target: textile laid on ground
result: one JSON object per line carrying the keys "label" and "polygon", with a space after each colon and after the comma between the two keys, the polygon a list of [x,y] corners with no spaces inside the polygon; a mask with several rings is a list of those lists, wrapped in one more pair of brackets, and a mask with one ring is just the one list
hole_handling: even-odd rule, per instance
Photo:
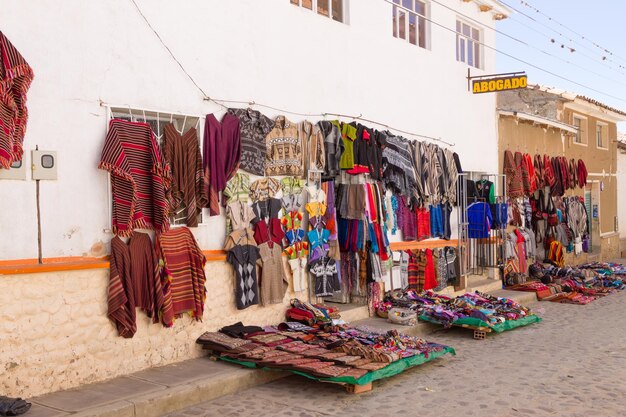
{"label": "textile laid on ground", "polygon": [[162,321],[165,326],[171,326],[176,318],[186,313],[198,321],[202,319],[206,294],[205,283],[206,279],[204,269],[206,258],[198,246],[194,237],[190,230],[186,227],[182,227],[157,235],[156,248],[159,259],[159,273],[164,284],[164,296],[165,300],[163,310]]}
{"label": "textile laid on ground", "polygon": [[112,229],[115,234],[125,237],[131,236],[135,228],[153,229],[160,233],[169,229],[170,205],[166,196],[166,190],[170,186],[171,176],[169,167],[164,161],[150,126],[145,123],[128,122],[120,119],[111,119],[100,161],[99,168],[111,172],[112,204]]}
{"label": "textile laid on ground", "polygon": [[569,267],[545,266],[540,263],[535,263],[529,269],[530,281],[510,286],[511,290],[536,292],[538,300],[585,305],[601,297],[608,295],[617,290],[626,290],[626,270],[623,265],[610,263],[594,263],[582,264],[576,267]]}
{"label": "textile laid on ground", "polygon": [[108,316],[115,324],[120,336],[128,338],[133,336],[136,331],[136,315],[135,308],[140,307],[156,324],[159,320],[164,303],[163,289],[158,272],[158,260],[150,237],[146,234],[137,232],[131,238],[128,244],[124,243],[119,237],[115,236],[111,242],[110,271],[108,294]]}
{"label": "textile laid on ground", "polygon": [[181,217],[186,218],[186,226],[191,227],[198,227],[198,218],[202,210],[208,203],[200,149],[196,128],[191,128],[181,135],[172,124],[167,124],[164,129],[163,154],[165,163],[169,164],[172,172],[171,194],[172,210],[176,218]]}
{"label": "textile laid on ground", "polygon": [[535,316],[529,309],[510,299],[497,297],[478,292],[470,293],[454,298],[428,291],[419,293],[412,290],[397,290],[386,293],[382,305],[378,306],[378,311],[386,311],[393,307],[407,308],[416,311],[421,320],[442,324],[446,327],[464,324],[479,327],[489,327],[497,332],[541,321],[539,317]]}
{"label": "textile laid on ground", "polygon": [[13,398],[4,396],[0,396],[0,416],[18,416],[24,414],[30,410],[32,404],[26,401],[21,398]]}
{"label": "textile laid on ground", "polygon": [[23,150],[23,143],[27,125],[28,113],[26,105],[27,93],[34,76],[32,69],[21,55],[0,30],[0,169],[9,169],[14,162],[22,160]]}
{"label": "textile laid on ground", "polygon": [[[203,166],[207,184],[207,196],[211,216],[220,215],[219,204],[220,195],[226,188],[228,182],[235,174],[239,166],[241,155],[240,125],[238,117],[228,111],[223,117],[220,123],[214,114],[207,114],[205,124]],[[233,190],[230,191],[232,198]]]}
{"label": "textile laid on ground", "polygon": [[311,378],[361,385],[369,383],[374,380],[394,375],[409,367],[417,365],[448,353],[454,354],[454,349],[446,346],[428,342],[422,339],[401,334],[394,330],[385,333],[366,327],[351,327],[347,325],[335,325],[329,324],[316,328],[296,322],[288,321],[276,326],[264,327],[263,331],[255,331],[254,326],[237,326],[242,330],[239,337],[232,337],[232,332],[206,332],[198,338],[197,343],[216,354],[220,359],[250,367],[257,367],[283,369]]}

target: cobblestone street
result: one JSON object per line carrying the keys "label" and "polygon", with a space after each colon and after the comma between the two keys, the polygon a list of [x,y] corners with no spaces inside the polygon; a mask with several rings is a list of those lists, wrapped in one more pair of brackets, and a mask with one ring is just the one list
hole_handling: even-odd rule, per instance
{"label": "cobblestone street", "polygon": [[457,349],[457,357],[448,356],[410,370],[393,378],[375,382],[373,392],[357,395],[348,394],[338,385],[318,383],[294,376],[205,403],[168,415],[168,417],[213,416],[292,416],[297,417],[330,416],[602,416],[626,416],[623,399],[626,395],[626,335],[626,293],[618,293],[584,306],[544,302],[531,305],[545,320],[541,323],[501,334],[488,336],[486,341],[473,340],[471,331],[460,329],[438,332],[430,336],[430,340],[449,344]]}

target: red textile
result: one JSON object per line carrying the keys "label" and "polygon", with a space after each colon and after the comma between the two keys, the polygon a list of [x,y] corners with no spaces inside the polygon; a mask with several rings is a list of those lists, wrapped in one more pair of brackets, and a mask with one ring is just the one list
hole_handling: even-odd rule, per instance
{"label": "red textile", "polygon": [[206,258],[198,246],[194,237],[190,230],[184,226],[157,235],[156,244],[156,249],[159,260],[159,274],[164,285],[164,301],[162,321],[165,326],[170,327],[176,318],[188,312],[193,318],[199,321],[202,319],[206,294],[205,283],[206,279],[204,269]]}
{"label": "red textile", "polygon": [[424,273],[424,284],[423,289],[428,290],[433,289],[437,287],[437,282],[435,273],[435,269],[432,249],[425,249],[426,259],[426,265]]}
{"label": "red textile", "polygon": [[32,69],[21,55],[0,30],[0,169],[9,169],[14,162],[22,160],[23,150],[23,142],[25,134],[28,115],[26,104],[26,95],[34,76]]}
{"label": "red textile", "polygon": [[219,202],[219,196],[224,190],[227,183],[237,171],[240,162],[241,154],[240,123],[238,117],[228,111],[223,117],[221,124],[213,114],[207,114],[205,125],[203,165],[207,184],[207,193],[209,201],[210,216],[220,215]]}
{"label": "red textile", "polygon": [[111,172],[111,182],[113,203],[112,212],[112,229],[115,234],[126,237],[131,236],[134,228],[154,229],[159,232],[167,231],[169,227],[170,204],[166,196],[166,191],[171,181],[170,167],[164,161],[149,124],[130,122],[118,119],[112,119],[109,125],[109,131],[106,137],[99,168]]}
{"label": "red textile", "polygon": [[417,226],[417,240],[419,241],[430,238],[430,230],[431,232],[430,223],[430,214],[426,208],[419,208],[416,210]]}
{"label": "red textile", "polygon": [[577,172],[578,182],[578,186],[583,189],[586,185],[587,177],[588,175],[586,166],[583,160],[579,158],[578,163],[578,168]]}
{"label": "red textile", "polygon": [[550,158],[547,154],[543,156],[544,164],[543,162],[544,174],[544,185],[549,186],[551,187],[555,185],[556,181],[555,174],[552,167],[552,163]]}

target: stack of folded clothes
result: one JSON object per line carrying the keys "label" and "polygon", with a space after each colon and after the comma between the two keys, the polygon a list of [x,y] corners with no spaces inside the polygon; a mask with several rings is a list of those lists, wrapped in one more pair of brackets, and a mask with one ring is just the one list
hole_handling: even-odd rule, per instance
{"label": "stack of folded clothes", "polygon": [[366,327],[354,327],[328,324],[314,327],[299,322],[289,321],[276,326],[261,327],[255,326],[245,326],[241,323],[224,327],[218,332],[206,332],[197,339],[197,343],[210,350],[222,360],[253,366],[288,370],[314,378],[343,378],[342,381],[355,382],[370,373],[387,367],[397,362],[416,357],[420,359],[399,367],[393,373],[398,373],[407,367],[419,364],[447,353],[454,353],[453,349],[447,346],[427,342],[422,339],[399,334],[395,331],[382,333]]}

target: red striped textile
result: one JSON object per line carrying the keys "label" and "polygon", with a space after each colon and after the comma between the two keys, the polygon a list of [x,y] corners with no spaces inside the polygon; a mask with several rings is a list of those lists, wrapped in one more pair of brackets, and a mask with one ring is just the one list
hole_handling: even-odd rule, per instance
{"label": "red striped textile", "polygon": [[23,142],[25,134],[28,115],[26,104],[26,95],[34,76],[32,69],[25,60],[0,30],[0,168],[9,169],[12,163],[22,160],[23,150]]}
{"label": "red striped textile", "polygon": [[208,204],[202,160],[196,128],[191,128],[181,135],[172,124],[167,124],[164,129],[163,153],[165,161],[171,168],[172,174],[171,195],[172,210],[176,212],[180,209],[184,210],[186,215],[186,226],[193,227],[198,227],[198,217],[203,209]]}
{"label": "red striped textile", "polygon": [[146,234],[137,232],[131,238],[127,245],[116,235],[111,242],[110,271],[108,301],[108,316],[115,324],[118,330],[118,334],[123,337],[132,337],[136,331],[136,307],[141,308],[155,324],[159,322],[159,316],[164,303],[163,290],[158,272],[158,260],[150,237]]}
{"label": "red striped textile", "polygon": [[159,232],[167,231],[169,227],[170,204],[166,196],[166,189],[170,186],[171,178],[169,165],[165,164],[151,128],[148,124],[112,119],[110,123],[98,168],[110,171],[113,203],[112,218],[112,227],[115,234],[126,237],[132,235],[134,228],[154,229]]}
{"label": "red striped textile", "polygon": [[164,284],[164,302],[162,318],[162,323],[168,327],[172,326],[176,318],[187,312],[199,322],[202,318],[206,295],[204,266],[206,262],[206,258],[198,246],[190,230],[183,226],[157,235],[156,249],[159,260],[161,280]]}

